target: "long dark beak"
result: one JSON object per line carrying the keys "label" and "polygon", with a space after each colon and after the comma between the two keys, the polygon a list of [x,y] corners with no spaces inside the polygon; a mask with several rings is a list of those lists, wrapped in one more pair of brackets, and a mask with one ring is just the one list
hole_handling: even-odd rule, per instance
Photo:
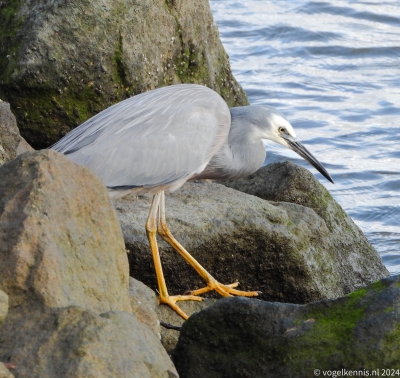
{"label": "long dark beak", "polygon": [[332,183],[334,183],[331,177],[324,167],[322,165],[304,146],[294,138],[292,136],[285,134],[280,135],[286,140],[289,145],[290,148],[297,153],[307,161],[313,166],[327,179]]}

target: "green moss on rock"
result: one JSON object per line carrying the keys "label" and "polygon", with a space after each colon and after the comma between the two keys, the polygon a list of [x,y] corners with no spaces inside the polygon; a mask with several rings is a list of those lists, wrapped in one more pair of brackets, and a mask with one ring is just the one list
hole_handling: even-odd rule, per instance
{"label": "green moss on rock", "polygon": [[13,72],[16,66],[18,57],[18,53],[20,45],[20,38],[15,38],[20,30],[24,20],[24,18],[18,14],[21,6],[21,0],[8,0],[7,2],[3,2],[0,6],[0,49],[0,83],[9,82],[10,80],[10,76]]}
{"label": "green moss on rock", "polygon": [[202,0],[196,2],[154,1],[118,0],[101,4],[90,0],[82,2],[64,2],[61,7],[46,1],[34,5],[16,0],[9,0],[0,9],[0,97],[10,103],[22,135],[36,148],[47,147],[73,128],[100,111],[115,103],[133,95],[166,85],[181,83],[196,83],[206,85],[220,93],[230,106],[248,104],[246,95],[232,76],[226,55],[214,26],[208,1]]}
{"label": "green moss on rock", "polygon": [[191,317],[182,328],[180,339],[172,357],[181,377],[199,378],[203,376],[222,377],[242,376],[261,377],[303,377],[314,376],[314,370],[372,370],[384,367],[388,369],[397,369],[400,358],[400,291],[397,286],[400,277],[397,276],[375,283],[339,299],[319,301],[303,306],[265,302],[244,298],[225,299]]}

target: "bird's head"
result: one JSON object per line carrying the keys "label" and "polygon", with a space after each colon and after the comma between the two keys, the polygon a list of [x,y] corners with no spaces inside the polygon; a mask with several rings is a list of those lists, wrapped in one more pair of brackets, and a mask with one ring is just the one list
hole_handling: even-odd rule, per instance
{"label": "bird's head", "polygon": [[274,108],[267,106],[251,106],[254,110],[253,116],[254,115],[253,121],[257,126],[260,139],[267,139],[282,145],[294,151],[316,168],[323,176],[333,183],[332,178],[323,166],[297,139],[293,128],[283,114]]}

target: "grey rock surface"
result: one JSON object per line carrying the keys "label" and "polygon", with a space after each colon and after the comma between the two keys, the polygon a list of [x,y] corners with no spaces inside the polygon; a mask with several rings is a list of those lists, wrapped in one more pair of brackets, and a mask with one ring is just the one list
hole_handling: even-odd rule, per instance
{"label": "grey rock surface", "polygon": [[22,308],[12,310],[11,315],[7,319],[1,332],[0,353],[0,360],[10,360],[16,365],[15,376],[23,378],[79,378],[83,377],[104,378],[114,377],[123,378],[148,378],[159,377],[172,378],[178,376],[173,364],[158,339],[149,328],[138,321],[132,314],[116,311],[99,314],[72,306],[67,308],[49,309],[43,312],[24,312]]}
{"label": "grey rock surface", "polygon": [[17,154],[17,148],[20,140],[20,136],[15,117],[11,111],[9,103],[0,100],[0,166],[9,161],[15,158]]}
{"label": "grey rock surface", "polygon": [[[388,274],[378,255],[363,235],[342,210],[337,221],[345,220],[349,225],[349,229],[343,230],[341,235],[331,231],[327,222],[312,209],[295,203],[266,201],[237,191],[215,183],[187,183],[178,191],[166,197],[167,222],[176,238],[214,277],[223,283],[240,282],[239,289],[262,291],[261,299],[284,302],[305,303],[319,299],[340,297]],[[121,225],[127,249],[131,275],[156,290],[156,278],[144,227],[148,214],[150,201],[145,198],[128,197],[114,202]],[[205,286],[202,281],[183,259],[161,240],[159,246],[167,284],[170,294],[177,294]],[[321,201],[330,195],[325,191],[321,195]]]}
{"label": "grey rock surface", "polygon": [[[181,327],[185,320],[168,306],[164,305],[161,305],[156,307],[157,315],[161,322],[177,327]],[[209,298],[205,298],[202,302],[194,301],[184,301],[178,302],[180,307],[189,317],[194,314],[216,303],[217,299]],[[161,342],[168,354],[171,354],[177,343],[179,338],[180,331],[162,326],[161,329]]]}
{"label": "grey rock surface", "polygon": [[8,295],[4,292],[0,290],[0,328],[3,323],[7,315],[8,311]]}
{"label": "grey rock surface", "polygon": [[3,3],[0,10],[0,67],[0,97],[9,102],[17,118],[21,133],[34,148],[43,148],[56,141],[68,131],[105,108],[132,95],[162,86],[179,83],[194,83],[203,84],[216,90],[231,106],[248,104],[246,95],[231,73],[228,57],[220,41],[217,26],[214,22],[208,1],[168,0],[100,0],[75,0],[64,2],[55,2],[51,0],[33,1]]}
{"label": "grey rock surface", "polygon": [[[170,326],[181,327],[185,320],[167,305],[159,305],[156,293],[150,288],[134,278],[130,277],[129,292],[132,309],[133,313],[140,322],[148,326],[160,340],[166,351],[170,354],[177,344],[179,336],[179,330],[168,328]],[[217,299],[205,298],[202,302],[192,301],[185,301],[179,302],[179,305],[188,316],[205,308],[215,303]]]}
{"label": "grey rock surface", "polygon": [[23,137],[20,137],[20,140],[18,145],[17,150],[16,152],[17,156],[21,155],[22,153],[34,151],[34,150]]}
{"label": "grey rock surface", "polygon": [[[351,269],[339,263],[338,280],[345,287],[349,285],[348,280],[350,276],[358,282],[359,287],[390,274],[380,261],[380,257],[360,229],[333,198],[323,185],[316,179],[310,171],[290,162],[271,164],[262,168],[255,173],[245,178],[234,180],[218,181],[222,184],[245,193],[253,195],[266,200],[292,203],[313,209],[326,225],[329,233],[329,252],[341,251],[342,257],[351,264]],[[371,269],[367,267],[375,265],[376,269]]]}
{"label": "grey rock surface", "polygon": [[102,312],[114,310],[131,311],[128,293],[129,278],[127,258],[120,227],[106,189],[99,179],[88,170],[69,161],[66,157],[51,150],[26,153],[0,167],[0,248],[0,289],[9,294],[10,308],[26,304],[34,308],[49,307],[62,307],[74,305],[97,312]]}
{"label": "grey rock surface", "polygon": [[157,297],[155,292],[141,282],[130,277],[129,282],[129,295],[132,312],[140,322],[146,325],[153,331],[157,338],[161,339],[161,329],[159,320],[157,314],[156,310],[158,306],[158,302]]}
{"label": "grey rock surface", "polygon": [[132,311],[131,302],[141,294],[147,299],[149,295],[142,286],[140,290],[131,287],[133,297],[129,297],[129,266],[120,226],[105,186],[90,171],[71,162],[64,156],[53,151],[26,152],[0,168],[0,291],[0,321],[5,317],[7,297],[3,291],[9,295],[10,308],[0,331],[0,361],[16,366],[14,371],[16,378],[127,377],[177,377],[176,371],[158,337],[149,326],[140,322]]}
{"label": "grey rock surface", "polygon": [[368,371],[379,369],[398,369],[400,358],[400,277],[396,276],[376,282],[367,287],[339,299],[314,302],[304,306],[299,305],[265,302],[253,299],[237,298],[220,299],[216,304],[194,315],[183,325],[178,344],[173,353],[173,359],[181,378],[196,378],[211,377],[215,378],[258,377],[288,377],[299,378],[315,376],[314,369],[318,369],[322,377],[322,371],[342,369]]}

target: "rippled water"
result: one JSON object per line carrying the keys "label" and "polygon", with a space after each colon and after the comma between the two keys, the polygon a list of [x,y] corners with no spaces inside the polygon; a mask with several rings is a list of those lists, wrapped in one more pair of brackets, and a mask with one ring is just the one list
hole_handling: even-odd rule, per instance
{"label": "rippled water", "polygon": [[245,90],[252,104],[269,104],[281,110],[294,125],[298,137],[326,167],[335,181],[334,185],[330,183],[294,153],[278,146],[268,145],[268,162],[289,158],[299,164],[310,169],[361,228],[381,255],[384,262],[392,274],[400,273],[400,13],[400,4],[399,0],[381,1],[322,1],[248,0],[244,1],[224,0],[209,0],[224,45],[229,55],[234,74]]}

